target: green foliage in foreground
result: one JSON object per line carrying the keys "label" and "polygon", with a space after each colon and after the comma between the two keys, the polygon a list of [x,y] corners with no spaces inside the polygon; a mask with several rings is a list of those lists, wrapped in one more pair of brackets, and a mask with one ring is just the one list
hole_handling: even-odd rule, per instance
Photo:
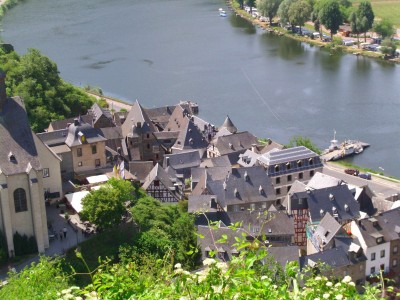
{"label": "green foliage in foreground", "polygon": [[62,270],[60,266],[60,260],[51,260],[50,258],[42,257],[38,263],[33,263],[28,267],[18,273],[10,272],[7,280],[7,284],[0,289],[0,299],[16,300],[33,299],[43,300],[52,299],[57,299],[57,293],[58,293],[69,286],[67,275]]}
{"label": "green foliage in foreground", "polygon": [[[218,261],[212,258],[206,258],[203,262],[203,267],[195,272],[190,272],[184,269],[180,263],[173,265],[167,255],[164,259],[148,260],[144,266],[140,266],[131,260],[113,264],[107,262],[92,273],[88,267],[92,282],[83,288],[72,286],[66,288],[68,276],[61,271],[57,259],[53,262],[44,259],[38,264],[25,269],[20,275],[12,275],[9,284],[4,286],[0,291],[0,299],[152,299],[220,299],[282,299],[286,300],[299,299],[330,299],[334,300],[349,299],[380,299],[382,282],[375,287],[366,286],[364,294],[358,294],[354,283],[349,276],[336,280],[320,275],[306,275],[299,272],[298,264],[294,262],[288,263],[281,277],[278,282],[264,263],[268,256],[268,247],[261,247],[256,251],[245,246],[249,243],[244,240],[238,239],[237,248],[241,250],[240,256],[234,258],[228,263]],[[77,252],[77,257],[84,261],[81,253]]]}
{"label": "green foliage in foreground", "polygon": [[0,67],[6,72],[6,84],[8,96],[21,96],[24,101],[32,129],[36,132],[43,131],[51,121],[72,117],[86,113],[87,109],[91,107],[95,100],[94,98],[90,97],[83,91],[62,80],[59,75],[59,72],[56,64],[48,58],[44,56],[37,50],[33,49],[29,49],[25,55],[20,56],[15,52],[7,53],[1,49],[0,54]]}
{"label": "green foliage in foreground", "polygon": [[290,144],[285,145],[286,148],[291,148],[299,146],[304,146],[318,154],[321,154],[321,151],[309,138],[301,136],[302,135],[298,135],[293,137],[292,137],[289,143]]}

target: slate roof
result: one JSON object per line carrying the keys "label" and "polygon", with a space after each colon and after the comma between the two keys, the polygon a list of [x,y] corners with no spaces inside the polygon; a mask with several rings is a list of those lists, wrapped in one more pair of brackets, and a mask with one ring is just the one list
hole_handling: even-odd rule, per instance
{"label": "slate roof", "polygon": [[300,258],[300,268],[302,269],[308,265],[312,267],[317,263],[320,262],[324,263],[333,268],[336,268],[351,265],[352,263],[349,258],[346,251],[340,247],[335,247],[337,248],[328,249],[322,252],[318,252],[314,254],[308,255]]}
{"label": "slate roof", "polygon": [[319,155],[307,148],[303,146],[299,146],[297,147],[289,148],[276,151],[271,151],[259,157],[259,161],[260,161],[266,165],[272,165],[279,164],[291,161],[295,161],[301,159],[305,159],[315,157],[319,157]]}
{"label": "slate roof", "polygon": [[209,192],[217,196],[217,201],[222,207],[226,207],[228,205],[232,205],[248,203],[256,203],[276,200],[275,191],[271,183],[270,179],[265,173],[263,167],[251,167],[249,168],[233,168],[228,177],[224,180],[219,180],[209,181],[207,184],[207,188]]}
{"label": "slate roof", "polygon": [[213,212],[217,212],[217,207],[213,207],[211,204],[211,200],[216,198],[215,197],[214,195],[189,195],[188,204],[188,212],[191,213],[198,213]]}
{"label": "slate roof", "polygon": [[100,107],[98,103],[94,103],[90,109],[89,108],[88,114],[92,115],[93,117],[92,122],[95,123],[103,116],[109,120],[112,125],[113,121],[113,118],[108,108],[104,108]]}
{"label": "slate roof", "polygon": [[165,128],[169,121],[171,115],[175,108],[175,106],[162,106],[164,107],[149,108],[145,108],[146,113],[153,123],[163,129]]}
{"label": "slate roof", "polygon": [[230,225],[238,222],[242,222],[242,226],[243,228],[251,231],[251,228],[256,227],[260,228],[259,235],[264,234],[267,238],[270,236],[281,236],[285,235],[294,236],[295,233],[294,228],[294,224],[293,217],[289,216],[285,211],[279,211],[271,212],[267,210],[244,210],[246,211],[231,212],[227,212],[227,216],[229,217],[230,223],[225,225]]}
{"label": "slate roof", "polygon": [[341,185],[327,188],[295,193],[291,196],[292,202],[292,210],[295,203],[296,203],[296,199],[304,199],[306,200],[312,222],[319,222],[327,211],[335,217],[337,216],[339,222],[354,220],[360,218],[359,205],[351,193],[346,185]]}
{"label": "slate roof", "polygon": [[267,143],[259,152],[260,154],[264,154],[267,153],[273,149],[277,149],[280,150],[284,149],[284,147],[283,145],[269,139],[268,139]]}
{"label": "slate roof", "polygon": [[251,149],[252,145],[258,144],[257,138],[254,135],[247,131],[238,133],[232,134],[225,136],[218,137],[213,139],[212,143],[219,151],[220,155],[224,155],[232,153],[244,153],[247,149]]}
{"label": "slate roof", "polygon": [[8,98],[2,103],[3,107],[0,111],[0,170],[7,176],[20,173],[26,173],[29,166],[36,170],[42,169],[38,156],[37,150],[34,142],[33,135],[24,106],[23,101],[20,97],[14,97],[12,98]]}
{"label": "slate roof", "polygon": [[174,187],[175,189],[175,187],[173,182],[163,168],[157,163],[153,168],[147,177],[146,177],[144,182],[142,186],[143,189],[146,190],[154,180],[158,180],[175,196],[178,201],[179,199],[175,193]]}
{"label": "slate roof", "polygon": [[130,137],[140,135],[138,134],[152,133],[157,131],[156,127],[154,126],[146,112],[137,100],[136,100],[129,112],[124,123],[123,123],[121,127],[123,136],[125,137],[129,136]]}
{"label": "slate roof", "polygon": [[318,224],[314,233],[314,238],[318,241],[319,245],[323,247],[325,245],[326,245],[332,241],[335,236],[339,231],[341,229],[341,225],[332,217],[330,213],[326,213],[319,224]]}
{"label": "slate roof", "polygon": [[164,157],[163,167],[167,167],[169,166],[176,170],[197,167],[200,165],[201,161],[199,152],[197,150],[193,150],[193,151],[184,152],[173,154],[166,154]]}
{"label": "slate roof", "polygon": [[136,177],[142,183],[149,174],[154,167],[154,165],[152,161],[131,161],[133,162],[129,162],[129,169],[130,173]]}
{"label": "slate roof", "polygon": [[[77,124],[71,124],[68,129],[68,134],[66,139],[65,144],[71,148],[75,146],[82,145],[84,142],[89,144],[104,141],[107,139],[103,137],[100,129],[94,128],[90,125],[86,123],[84,123],[80,120],[75,120]],[[82,133],[85,137],[85,141],[82,143],[80,136]]]}
{"label": "slate roof", "polygon": [[257,153],[256,153],[249,149],[244,152],[244,153],[239,155],[239,160],[236,162],[241,166],[246,167],[250,167],[256,165],[258,157],[261,155]]}
{"label": "slate roof", "polygon": [[376,217],[361,220],[356,223],[361,233],[363,239],[368,247],[373,247],[378,245],[377,240],[378,237],[383,237],[383,242],[387,242],[399,239],[400,227],[400,209],[395,209],[382,213]]}
{"label": "slate roof", "polygon": [[224,167],[230,167],[231,165],[230,161],[229,161],[228,157],[224,156],[219,156],[217,157],[207,158],[203,159],[200,165],[201,168]]}
{"label": "slate roof", "polygon": [[296,261],[299,262],[299,247],[295,245],[291,246],[275,247],[269,247],[267,250],[268,254],[278,263],[284,268],[285,268],[287,263],[292,261]]}
{"label": "slate roof", "polygon": [[219,129],[225,128],[226,129],[231,133],[233,133],[231,134],[237,133],[238,130],[231,120],[229,116],[227,114],[227,116],[224,122],[220,127]]}
{"label": "slate roof", "polygon": [[316,172],[314,175],[307,184],[307,186],[312,188],[314,189],[318,189],[336,186],[339,185],[346,183],[342,180],[326,174],[324,174],[320,172]]}
{"label": "slate roof", "polygon": [[206,188],[209,181],[223,180],[228,176],[232,169],[229,165],[224,167],[202,168],[193,168],[191,169],[192,173],[192,182],[196,182],[197,184],[193,191],[192,190],[192,195],[199,195],[203,194],[203,193]]}
{"label": "slate roof", "polygon": [[[236,250],[233,244],[237,243],[234,237],[239,238],[243,240],[242,233],[246,234],[244,230],[240,229],[234,230],[224,227],[220,227],[216,229],[213,229],[208,226],[198,226],[198,232],[203,238],[198,237],[197,241],[202,251],[203,258],[205,257],[205,253],[206,249],[216,251],[225,251],[224,260],[229,261],[232,257],[232,252]],[[217,241],[221,239],[222,235],[226,235],[227,239],[225,243],[218,243]]]}
{"label": "slate roof", "polygon": [[60,120],[58,120],[51,122],[48,128],[52,131],[58,130],[67,129],[69,125],[74,123],[75,118],[79,118],[84,122],[89,124],[93,124],[92,123],[93,116],[90,114],[85,114],[87,115],[76,116],[76,117]]}
{"label": "slate roof", "polygon": [[47,132],[39,133],[36,134],[39,139],[44,143],[50,147],[61,145],[65,144],[65,141],[68,134],[68,127],[67,129],[63,129],[52,131]]}

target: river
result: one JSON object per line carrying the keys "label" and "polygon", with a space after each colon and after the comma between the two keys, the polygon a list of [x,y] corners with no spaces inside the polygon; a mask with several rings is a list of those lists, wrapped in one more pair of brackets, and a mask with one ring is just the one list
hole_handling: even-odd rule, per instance
{"label": "river", "polygon": [[326,50],[264,32],[229,12],[228,18],[218,17],[218,7],[227,8],[222,0],[150,0],[142,1],[120,0],[26,0],[8,12],[2,22],[2,40],[13,44],[17,52],[25,53],[28,48],[36,48],[57,63],[62,77],[66,80],[80,86],[89,85],[101,87],[104,93],[131,102],[138,99],[146,108],[176,103],[180,100],[194,100],[200,105],[200,116],[219,126],[227,113],[240,130],[248,130],[260,137],[268,137],[285,144],[293,135],[309,136],[321,149],[327,147],[335,129],[337,139],[359,139],[372,145],[363,154],[350,159],[356,164],[378,170],[381,166],[386,174],[400,177],[400,142],[397,138],[400,131],[400,66],[349,54],[331,54]]}

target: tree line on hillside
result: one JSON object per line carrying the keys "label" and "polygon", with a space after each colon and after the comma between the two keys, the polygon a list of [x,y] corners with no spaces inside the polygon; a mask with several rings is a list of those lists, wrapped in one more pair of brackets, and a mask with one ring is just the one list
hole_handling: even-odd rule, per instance
{"label": "tree line on hillside", "polygon": [[8,96],[20,96],[24,101],[32,129],[36,132],[40,132],[47,128],[50,122],[61,119],[69,118],[81,114],[85,114],[95,101],[93,97],[88,96],[85,92],[64,81],[59,75],[57,65],[47,57],[43,55],[36,49],[29,49],[25,55],[20,55],[13,51],[8,51],[4,49],[0,49],[0,67],[6,74],[6,87]]}
{"label": "tree line on hillside", "polygon": [[[370,1],[361,1],[358,6],[353,6],[351,0],[235,0],[242,9],[246,5],[250,7],[256,7],[259,13],[264,16],[269,18],[270,26],[272,26],[272,19],[278,16],[282,26],[289,24],[294,30],[297,25],[301,31],[307,21],[313,21],[316,32],[317,30],[322,38],[321,25],[330,31],[331,38],[338,32],[339,28],[344,22],[349,24],[353,33],[358,39],[359,35],[363,34],[366,40],[366,33],[371,29],[384,39],[392,37],[395,31],[392,23],[388,19],[383,19],[378,22],[374,22],[375,16]],[[396,49],[395,43],[388,40],[382,45],[388,48],[387,55],[393,54]]]}

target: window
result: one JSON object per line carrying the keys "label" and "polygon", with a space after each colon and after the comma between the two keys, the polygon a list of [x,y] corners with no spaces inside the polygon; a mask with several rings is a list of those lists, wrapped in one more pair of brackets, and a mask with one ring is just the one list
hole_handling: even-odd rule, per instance
{"label": "window", "polygon": [[147,138],[148,140],[150,138],[150,134],[148,132],[146,136]]}
{"label": "window", "polygon": [[286,169],[289,170],[291,169],[291,165],[289,161],[287,164],[286,162]]}
{"label": "window", "polygon": [[300,167],[302,167],[302,161],[300,160],[297,161],[297,166]]}
{"label": "window", "polygon": [[275,167],[275,172],[279,172],[280,170],[280,166],[279,165],[275,165],[274,169]]}
{"label": "window", "polygon": [[251,204],[250,205],[250,210],[255,210],[256,209],[256,205],[253,203]]}
{"label": "window", "polygon": [[280,195],[281,194],[281,190],[282,189],[278,188],[276,190],[276,195]]}
{"label": "window", "polygon": [[288,183],[289,182],[292,181],[292,175],[288,175],[287,178]]}
{"label": "window", "polygon": [[78,162],[78,166],[81,167],[83,165],[82,162]]}
{"label": "window", "polygon": [[43,168],[43,177],[45,178],[50,176],[49,173],[49,168]]}
{"label": "window", "polygon": [[309,161],[309,165],[313,165],[314,161],[313,158],[310,158]]}
{"label": "window", "polygon": [[100,167],[101,164],[100,159],[95,159],[95,167]]}
{"label": "window", "polygon": [[397,266],[397,259],[393,259],[392,266],[395,267]]}
{"label": "window", "polygon": [[153,182],[154,186],[157,186],[157,188],[160,184],[159,180],[154,180],[154,184]]}
{"label": "window", "polygon": [[80,157],[82,156],[82,148],[77,148],[77,156]]}
{"label": "window", "polygon": [[375,274],[375,267],[371,267],[370,272],[371,276],[373,274]]}
{"label": "window", "polygon": [[298,177],[299,179],[303,179],[303,173],[301,173],[303,172],[299,173]]}
{"label": "window", "polygon": [[150,149],[150,144],[147,144],[147,149]]}
{"label": "window", "polygon": [[276,180],[276,184],[280,184],[280,177],[277,177]]}
{"label": "window", "polygon": [[310,177],[314,176],[314,170],[311,170],[310,173]]}
{"label": "window", "polygon": [[24,189],[20,188],[19,188],[14,191],[14,197],[15,211],[16,213],[26,211],[28,210],[27,205],[26,193]]}
{"label": "window", "polygon": [[398,252],[398,246],[394,246],[393,249],[393,254],[397,254]]}
{"label": "window", "polygon": [[96,154],[97,153],[97,149],[96,145],[94,145],[90,148],[92,149],[92,154]]}
{"label": "window", "polygon": [[371,261],[374,261],[376,257],[376,254],[375,253],[371,253]]}
{"label": "window", "polygon": [[381,250],[380,252],[380,256],[381,258],[385,257],[385,250]]}
{"label": "window", "polygon": [[239,205],[235,205],[233,206],[234,212],[238,212],[239,210]]}

